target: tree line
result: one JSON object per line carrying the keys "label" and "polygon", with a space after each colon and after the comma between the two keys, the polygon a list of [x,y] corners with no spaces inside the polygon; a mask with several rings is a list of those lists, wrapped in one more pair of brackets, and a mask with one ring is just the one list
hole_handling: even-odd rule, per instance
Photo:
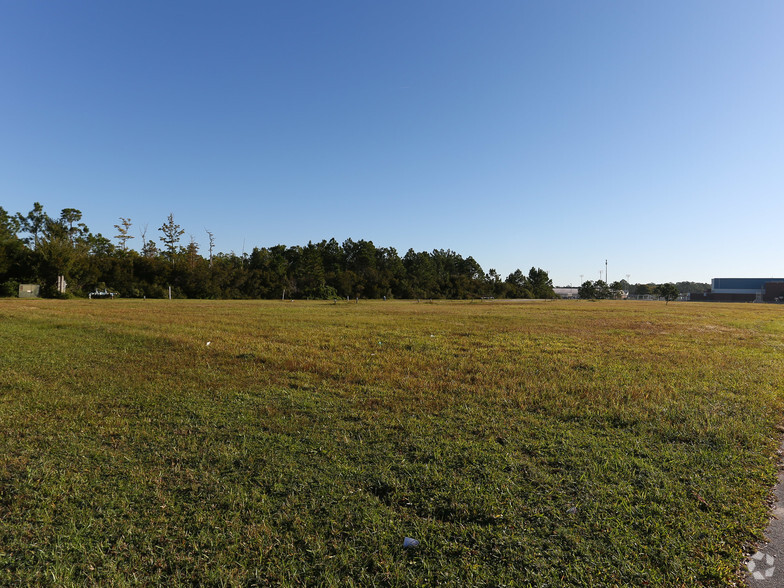
{"label": "tree line", "polygon": [[706,283],[690,282],[686,281],[682,282],[658,284],[651,283],[645,284],[631,284],[625,280],[616,281],[609,284],[602,280],[591,281],[589,280],[582,283],[578,288],[578,297],[585,299],[619,299],[625,293],[631,296],[656,296],[664,299],[668,302],[677,299],[680,294],[693,293],[700,293],[710,290],[710,285]]}
{"label": "tree line", "polygon": [[[552,282],[546,271],[532,266],[527,274],[518,269],[503,279],[493,268],[486,273],[472,257],[465,258],[450,249],[416,252],[411,248],[401,257],[393,247],[377,247],[372,241],[347,239],[342,244],[332,239],[300,246],[255,247],[249,254],[220,253],[214,250],[214,235],[208,230],[209,250],[203,254],[193,237],[183,243],[184,232],[171,213],[157,230],[157,239],[144,227],[134,236],[131,218],[119,217],[113,240],[91,231],[82,221],[82,212],[72,208],[63,209],[58,217],[49,216],[39,202],[26,214],[11,214],[0,207],[0,295],[15,296],[20,283],[40,283],[42,295],[51,297],[63,295],[56,290],[57,276],[63,276],[68,284],[68,295],[85,296],[91,292],[107,290],[125,297],[167,298],[170,287],[173,297],[222,299],[255,298],[327,299],[338,298],[442,298],[461,299],[485,297],[506,298],[555,298]],[[139,236],[138,251],[130,245]]]}

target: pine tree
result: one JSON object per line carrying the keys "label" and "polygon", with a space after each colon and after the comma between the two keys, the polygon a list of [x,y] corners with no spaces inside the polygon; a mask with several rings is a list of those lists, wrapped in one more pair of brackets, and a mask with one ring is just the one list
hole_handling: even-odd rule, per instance
{"label": "pine tree", "polygon": [[185,233],[185,230],[180,228],[174,221],[172,212],[167,218],[167,222],[159,228],[163,235],[160,239],[163,243],[166,249],[169,260],[173,265],[176,252],[176,248],[181,236]]}

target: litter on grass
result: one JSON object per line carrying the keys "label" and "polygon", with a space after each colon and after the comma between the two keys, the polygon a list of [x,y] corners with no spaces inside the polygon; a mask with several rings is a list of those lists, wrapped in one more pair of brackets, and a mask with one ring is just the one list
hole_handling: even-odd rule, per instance
{"label": "litter on grass", "polygon": [[408,549],[413,548],[419,546],[419,541],[415,539],[409,537],[405,537],[403,541],[403,547]]}

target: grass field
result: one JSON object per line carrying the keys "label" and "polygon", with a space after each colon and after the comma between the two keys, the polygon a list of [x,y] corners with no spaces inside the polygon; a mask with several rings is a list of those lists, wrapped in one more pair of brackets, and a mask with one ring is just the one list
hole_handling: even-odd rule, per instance
{"label": "grass field", "polygon": [[[760,538],[767,521],[766,500],[776,477],[776,453],[784,403],[784,310],[781,306],[610,302],[386,303],[0,300],[0,585],[290,585],[725,586],[737,581],[751,543]],[[415,549],[403,549],[404,536],[421,541]]]}

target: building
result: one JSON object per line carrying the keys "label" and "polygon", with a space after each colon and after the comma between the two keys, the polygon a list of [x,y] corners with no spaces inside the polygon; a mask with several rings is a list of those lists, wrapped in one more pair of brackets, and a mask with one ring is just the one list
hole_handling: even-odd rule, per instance
{"label": "building", "polygon": [[574,287],[556,287],[552,289],[558,297],[562,299],[575,299],[579,298],[578,292],[578,288]]}
{"label": "building", "polygon": [[784,298],[784,278],[712,278],[710,291],[702,294],[690,294],[690,300],[696,301],[745,302],[781,302]]}

